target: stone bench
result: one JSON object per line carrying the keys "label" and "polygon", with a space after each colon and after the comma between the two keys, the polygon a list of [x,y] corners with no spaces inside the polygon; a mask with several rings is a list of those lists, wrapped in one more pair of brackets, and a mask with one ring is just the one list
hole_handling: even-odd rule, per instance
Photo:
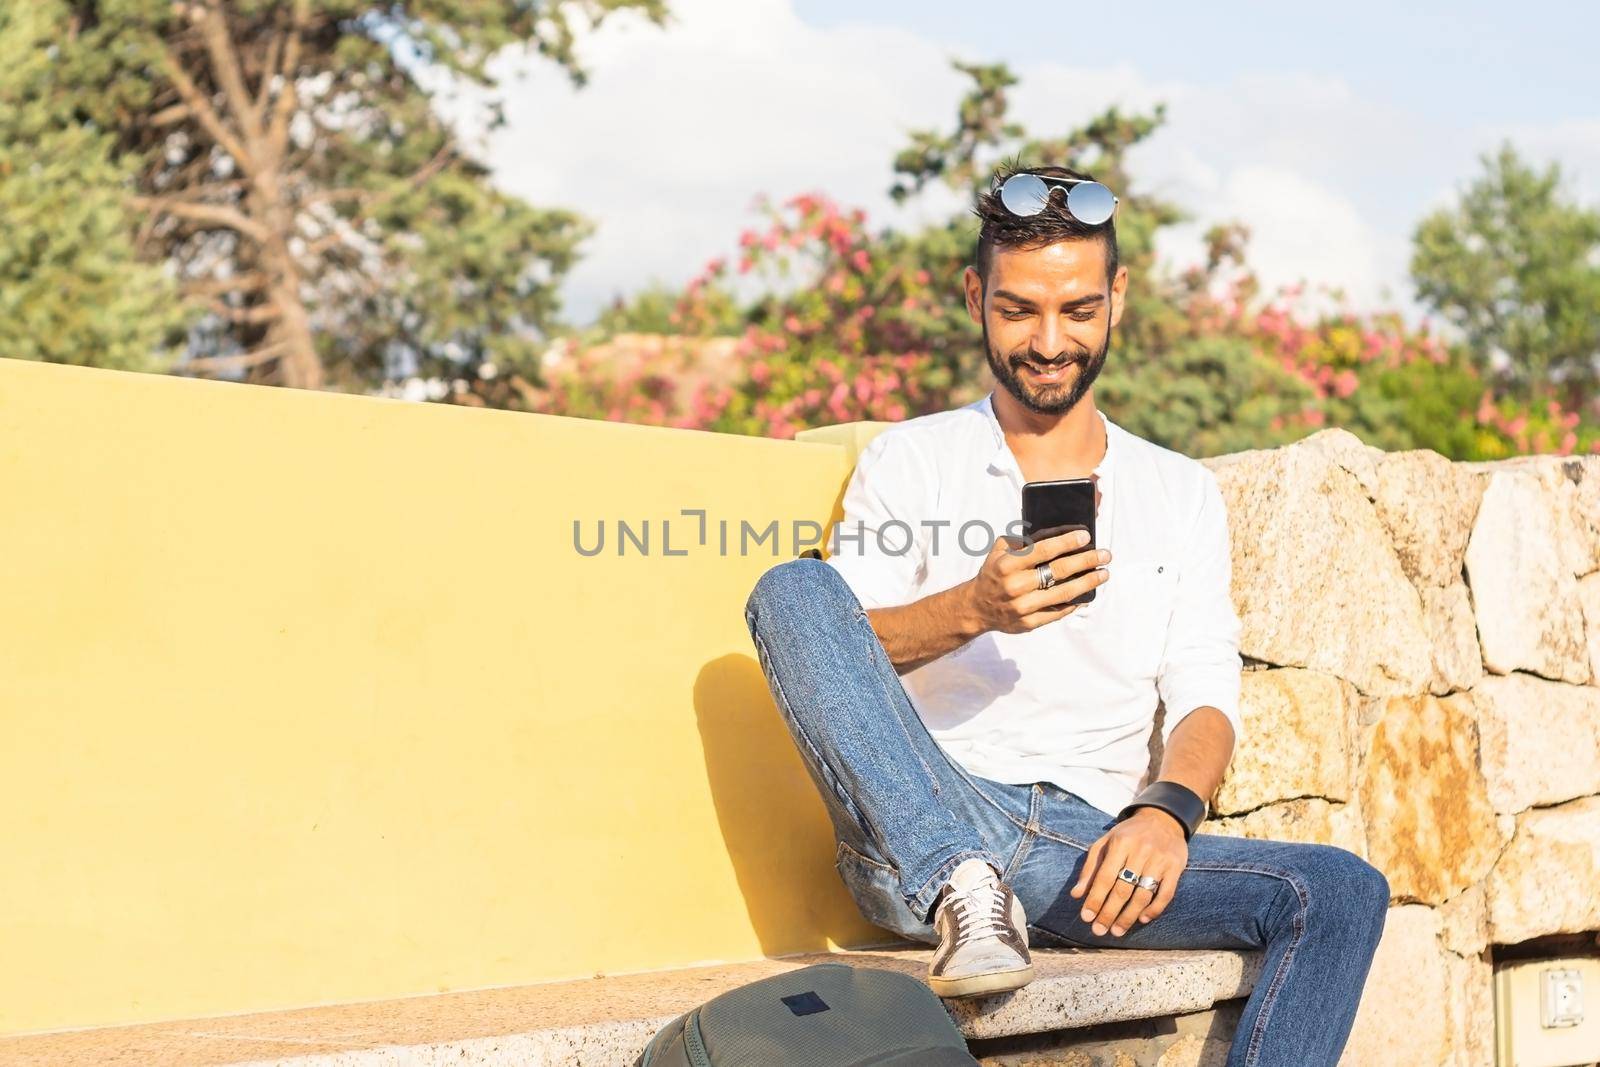
{"label": "stone bench", "polygon": [[[799,956],[740,964],[628,975],[366,1003],[0,1039],[0,1065],[47,1067],[104,1063],[200,1067],[276,1063],[307,1067],[374,1067],[392,1065],[628,1067],[659,1027],[696,1004],[744,983],[816,962],[839,961],[924,975],[929,949],[907,947]],[[1137,1020],[1165,1020],[1156,1037],[1135,1035],[1122,1043],[1148,1052],[1105,1062],[1158,1064],[1161,1051],[1180,1041],[1192,1047],[1209,1037],[1223,1045],[1231,1036],[1233,1012],[1200,1017],[1216,1005],[1248,995],[1259,972],[1259,955],[1221,951],[1053,950],[1036,953],[1036,981],[1014,994],[945,1003],[976,1052],[1001,1059],[1017,1039],[1036,1038],[1052,1049],[1090,1039],[1098,1053],[1116,1043],[1115,1025]],[[1171,1062],[1194,1063],[1186,1047]],[[1174,1024],[1171,1017],[1188,1015],[1197,1025]],[[1090,1064],[1100,1059],[1070,1058],[1053,1062]]]}

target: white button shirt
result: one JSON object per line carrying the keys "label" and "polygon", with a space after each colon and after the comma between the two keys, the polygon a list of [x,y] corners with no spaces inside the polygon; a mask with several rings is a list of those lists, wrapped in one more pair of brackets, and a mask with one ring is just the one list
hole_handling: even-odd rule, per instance
{"label": "white button shirt", "polygon": [[[1157,701],[1165,703],[1163,742],[1182,718],[1201,706],[1217,707],[1241,738],[1239,623],[1230,595],[1231,561],[1225,506],[1214,474],[1196,460],[1137,437],[1104,417],[1107,443],[1106,454],[1094,471],[1101,496],[1095,543],[1113,554],[1095,599],[1068,616],[1023,634],[985,633],[956,650],[900,677],[912,703],[933,737],[960,765],[979,777],[1010,783],[1051,782],[1109,813],[1119,811],[1145,784]],[[831,533],[829,559],[866,609],[907,604],[974,578],[995,535],[1020,532],[1022,475],[992,408],[992,393],[971,404],[907,420],[883,431],[863,449],[843,499],[844,517]]]}

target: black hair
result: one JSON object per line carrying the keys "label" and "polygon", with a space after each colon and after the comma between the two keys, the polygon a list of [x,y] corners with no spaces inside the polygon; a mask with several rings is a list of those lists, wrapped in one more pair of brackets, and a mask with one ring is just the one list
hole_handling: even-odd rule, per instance
{"label": "black hair", "polygon": [[1053,177],[1094,180],[1092,175],[1057,166],[1028,166],[1012,164],[997,170],[989,189],[978,196],[973,211],[981,221],[975,256],[976,269],[986,288],[995,248],[1036,249],[1061,241],[1101,239],[1105,245],[1108,283],[1115,278],[1120,263],[1114,216],[1102,224],[1088,225],[1071,216],[1065,208],[1066,190],[1058,185],[1050,188],[1045,209],[1036,215],[1019,217],[1011,213],[1002,203],[998,191],[1001,184],[1012,175],[1024,172]]}

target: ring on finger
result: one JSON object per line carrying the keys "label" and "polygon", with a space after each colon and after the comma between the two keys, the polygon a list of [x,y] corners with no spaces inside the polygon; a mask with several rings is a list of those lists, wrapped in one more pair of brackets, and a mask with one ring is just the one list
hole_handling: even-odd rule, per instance
{"label": "ring on finger", "polygon": [[1133,886],[1139,885],[1140,878],[1134,871],[1129,868],[1123,868],[1117,877],[1121,881]]}
{"label": "ring on finger", "polygon": [[1049,563],[1039,563],[1035,568],[1038,580],[1038,589],[1045,590],[1051,588],[1058,581]]}
{"label": "ring on finger", "polygon": [[1144,876],[1137,879],[1136,884],[1138,888],[1149,890],[1153,893],[1159,891],[1160,881],[1152,876]]}

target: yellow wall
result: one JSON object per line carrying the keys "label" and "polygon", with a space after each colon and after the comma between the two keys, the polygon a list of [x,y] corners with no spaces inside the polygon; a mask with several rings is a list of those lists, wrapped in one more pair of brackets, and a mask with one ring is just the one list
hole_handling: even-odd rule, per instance
{"label": "yellow wall", "polygon": [[[741,615],[748,591],[774,555],[719,556],[712,545],[672,559],[659,554],[659,520],[702,506],[712,520],[827,519],[854,454],[845,448],[0,361],[0,1028],[3,1033],[258,1010],[664,967],[874,941],[835,876],[827,818],[773,708]],[[572,519],[653,519],[652,556],[582,558],[572,547]],[[674,548],[690,545],[690,526],[673,523]]]}

